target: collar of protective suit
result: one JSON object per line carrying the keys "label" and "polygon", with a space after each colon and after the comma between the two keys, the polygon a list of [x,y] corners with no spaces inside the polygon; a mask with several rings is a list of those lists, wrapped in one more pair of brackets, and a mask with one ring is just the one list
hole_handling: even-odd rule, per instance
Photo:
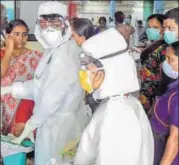
{"label": "collar of protective suit", "polygon": [[[64,18],[66,18],[68,14],[68,10],[66,5],[62,3],[54,1],[50,2],[45,2],[40,5],[38,9],[38,18],[40,15],[47,14],[45,15],[50,14],[58,14],[62,16]],[[51,48],[55,48],[62,44],[63,43],[69,40],[71,36],[71,34],[72,34],[70,25],[69,21],[66,20],[65,23],[67,27],[65,34],[63,36],[63,40],[56,44],[57,45],[50,46],[42,39],[41,35],[41,31],[40,27],[36,24],[35,28],[35,32],[34,33],[36,38],[44,48],[45,49]]]}
{"label": "collar of protective suit", "polygon": [[[93,93],[93,97],[97,99],[103,99],[107,97],[111,97],[113,96],[126,94],[139,90],[139,83],[137,75],[136,66],[134,59],[129,55],[128,51],[126,52],[113,57],[101,60],[98,60],[103,64],[105,71],[105,78],[99,89],[97,90]],[[82,46],[83,51],[87,53],[91,54],[91,56],[97,59],[104,57],[107,55],[118,52],[118,51],[123,50],[127,48],[127,44],[125,40],[121,34],[114,28],[111,28],[91,38],[84,42]]]}

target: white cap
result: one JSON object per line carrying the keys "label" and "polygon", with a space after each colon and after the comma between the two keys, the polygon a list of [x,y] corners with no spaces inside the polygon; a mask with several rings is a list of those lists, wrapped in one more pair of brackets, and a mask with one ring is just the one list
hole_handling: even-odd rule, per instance
{"label": "white cap", "polygon": [[101,99],[115,95],[126,94],[139,90],[139,84],[137,75],[136,66],[134,59],[130,56],[128,52],[125,52],[116,56],[102,60],[99,60],[99,58],[104,57],[107,55],[123,50],[127,48],[127,44],[125,40],[121,34],[114,28],[109,28],[109,29],[99,34],[94,36],[87,40],[86,40],[82,46],[83,51],[87,53],[91,54],[92,57],[97,59],[101,62],[105,71],[105,76],[104,80],[99,89],[98,89],[93,93],[93,97],[96,99]]}
{"label": "white cap", "polygon": [[68,10],[66,5],[60,2],[54,1],[48,1],[50,2],[45,2],[40,5],[38,9],[38,18],[40,15],[47,14],[45,15],[52,14],[58,14],[62,16],[63,17],[67,17],[68,13]]}

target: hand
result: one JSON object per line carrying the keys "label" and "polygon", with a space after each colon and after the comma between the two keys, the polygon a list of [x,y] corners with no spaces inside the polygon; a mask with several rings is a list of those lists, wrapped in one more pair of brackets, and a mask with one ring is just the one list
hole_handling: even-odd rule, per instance
{"label": "hand", "polygon": [[130,50],[133,51],[138,52],[136,53],[141,53],[141,50],[139,48],[135,47],[130,47]]}
{"label": "hand", "polygon": [[14,40],[13,36],[9,35],[8,35],[5,41],[6,49],[10,51],[13,51],[14,49]]}
{"label": "hand", "polygon": [[171,163],[168,163],[162,160],[161,160],[159,165],[171,165]]}
{"label": "hand", "polygon": [[13,140],[16,138],[13,134],[9,133],[7,136],[11,138]]}
{"label": "hand", "polygon": [[22,144],[20,143],[24,140],[21,136],[16,138],[10,141],[13,143],[16,144]]}
{"label": "hand", "polygon": [[4,94],[12,93],[13,87],[11,86],[4,86],[6,87],[1,86],[1,96],[6,95]]}
{"label": "hand", "polygon": [[26,138],[29,138],[34,144],[33,130],[34,130],[31,126],[28,120],[27,122],[24,129],[22,133],[19,137],[14,139],[14,140],[11,141],[12,143],[19,144]]}

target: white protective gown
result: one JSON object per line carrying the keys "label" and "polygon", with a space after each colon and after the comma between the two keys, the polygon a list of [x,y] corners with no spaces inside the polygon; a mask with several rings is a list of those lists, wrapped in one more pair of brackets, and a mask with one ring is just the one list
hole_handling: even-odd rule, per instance
{"label": "white protective gown", "polygon": [[[100,88],[94,92],[94,98],[99,99],[109,98],[108,100],[103,102],[96,111],[87,127],[83,133],[75,159],[74,165],[153,165],[154,147],[153,135],[151,129],[150,124],[142,106],[136,98],[132,96],[124,96],[122,95],[139,90],[139,87],[136,70],[135,63],[132,57],[127,52],[114,57],[99,61],[103,64],[105,71],[105,78]],[[100,34],[91,38],[84,43],[82,47],[85,52],[90,52],[92,56],[98,59],[99,58],[126,48],[127,46],[122,36],[113,28],[111,28]]]}
{"label": "white protective gown", "polygon": [[[78,77],[78,71],[80,66],[79,55],[80,49],[73,40],[69,40],[71,35],[70,30],[70,25],[64,38],[63,43],[59,43],[57,47],[49,47],[45,43],[40,36],[40,31],[37,25],[35,33],[36,37],[40,43],[44,46],[45,50],[43,56],[40,61],[35,73],[34,79],[24,82],[18,82],[13,85],[13,94],[15,97],[27,99],[32,99],[35,101],[35,105],[33,113],[29,121],[29,123],[33,128],[37,128],[37,133],[35,147],[35,165],[44,165],[52,158],[54,158],[60,162],[62,161],[62,157],[60,154],[64,148],[65,145],[72,140],[76,140],[80,139],[81,134],[89,120],[83,100],[84,96],[84,93],[80,85]],[[46,2],[39,7],[39,11],[38,15],[44,14],[48,14],[62,12],[59,8],[60,7],[59,2]]]}

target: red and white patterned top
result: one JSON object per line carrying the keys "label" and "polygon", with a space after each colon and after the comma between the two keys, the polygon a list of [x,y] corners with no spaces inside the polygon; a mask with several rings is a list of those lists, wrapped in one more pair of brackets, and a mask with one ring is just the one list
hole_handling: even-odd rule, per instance
{"label": "red and white patterned top", "polygon": [[[25,81],[33,78],[34,73],[40,59],[42,55],[40,52],[32,50],[28,50],[23,54],[19,56],[15,57],[12,57],[5,77],[1,79],[1,86],[6,86],[18,81]],[[6,134],[9,126],[10,126],[13,119],[16,111],[20,102],[20,99],[17,99],[13,98],[11,94],[4,95],[6,96],[1,97],[1,101],[2,119],[2,123],[3,127],[2,130],[3,134]]]}

